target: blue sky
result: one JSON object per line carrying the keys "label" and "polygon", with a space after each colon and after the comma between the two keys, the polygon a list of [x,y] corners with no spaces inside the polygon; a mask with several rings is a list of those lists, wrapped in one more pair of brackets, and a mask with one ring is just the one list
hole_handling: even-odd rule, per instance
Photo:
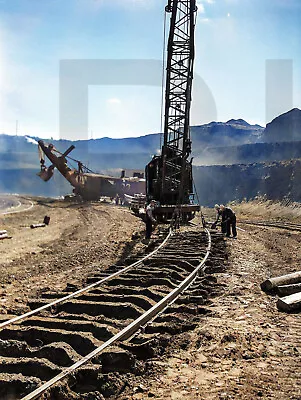
{"label": "blue sky", "polygon": [[[97,60],[101,59],[120,60],[126,59],[162,60],[164,10],[167,0],[0,0],[0,133],[15,134],[18,119],[18,133],[46,137],[65,137],[64,132],[60,132],[59,73],[61,60]],[[232,118],[242,118],[250,122],[264,125],[281,112],[285,112],[291,107],[301,107],[301,0],[198,0],[199,5],[196,32],[196,47],[194,101],[192,111],[192,124],[202,124],[212,120],[225,121]],[[107,136],[112,137],[138,136],[160,131],[161,90],[160,86],[114,85],[89,85],[87,106],[88,124],[86,131],[78,133],[82,139]],[[293,66],[292,89],[291,96],[281,92],[287,90],[286,80],[290,81],[289,69],[280,74],[282,83],[266,95],[266,60],[286,60]],[[266,101],[275,102],[267,108]]]}

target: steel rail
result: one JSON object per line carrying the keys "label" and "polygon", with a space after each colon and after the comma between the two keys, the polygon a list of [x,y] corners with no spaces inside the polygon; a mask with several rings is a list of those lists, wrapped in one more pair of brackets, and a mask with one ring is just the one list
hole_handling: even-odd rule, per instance
{"label": "steel rail", "polygon": [[[28,211],[34,207],[34,203],[32,201],[28,201],[32,204],[30,206],[24,209],[21,209],[9,211],[1,212],[0,214],[2,215],[6,215],[18,213],[24,212]],[[19,205],[16,207],[10,207],[13,208],[17,208],[21,207],[22,204],[19,200],[20,205]]]}
{"label": "steel rail", "polygon": [[301,225],[296,224],[292,223],[280,222],[258,221],[257,222],[253,221],[239,221],[242,223],[250,225],[264,226],[268,227],[272,227],[282,229],[290,230],[301,231]]}
{"label": "steel rail", "polygon": [[143,261],[149,258],[155,254],[160,249],[164,246],[171,236],[172,234],[172,230],[170,230],[167,236],[163,242],[153,251],[140,260],[139,260],[132,264],[104,278],[85,287],[62,298],[56,300],[48,304],[46,304],[36,309],[19,316],[15,317],[4,322],[0,324],[0,330],[14,323],[22,321],[29,317],[49,308],[56,305],[64,302],[65,301],[75,297],[78,295],[85,293],[94,288],[126,272],[131,269],[136,267],[143,263]]}
{"label": "steel rail", "polygon": [[254,220],[241,220],[241,222],[252,223],[267,223],[288,224],[294,226],[301,227],[301,223],[297,223],[288,221],[275,220],[271,219],[273,220],[262,220],[258,221]]}
{"label": "steel rail", "polygon": [[71,366],[67,368],[50,380],[32,392],[21,399],[22,400],[32,400],[36,399],[56,383],[72,373],[78,368],[98,355],[111,345],[119,341],[125,340],[132,336],[138,329],[152,319],[157,314],[165,308],[179,296],[192,282],[196,277],[201,269],[203,269],[204,265],[208,258],[211,250],[211,236],[209,230],[205,228],[205,231],[208,237],[208,245],[206,249],[206,254],[201,262],[195,269],[181,284],[142,315],[135,320],[128,326],[93,351]]}

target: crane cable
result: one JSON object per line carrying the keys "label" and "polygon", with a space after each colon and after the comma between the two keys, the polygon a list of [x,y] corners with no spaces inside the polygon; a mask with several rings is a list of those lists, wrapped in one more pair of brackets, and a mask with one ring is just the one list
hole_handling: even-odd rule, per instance
{"label": "crane cable", "polygon": [[[179,223],[182,219],[182,207],[181,203],[182,191],[182,186],[180,183],[180,193],[177,200],[176,205],[176,207],[171,219],[170,226],[171,228],[175,228],[178,220],[178,224],[180,227],[180,223]],[[163,126],[162,128],[163,116],[163,103],[164,97],[163,99],[164,89],[164,72],[165,58],[165,54],[164,50],[163,51],[163,61],[162,84],[162,88],[161,111],[161,126],[160,145],[161,148],[162,144],[162,134]],[[165,34],[166,28],[166,16],[167,12],[165,10],[164,31],[164,45],[163,49],[164,49],[165,49],[166,33]],[[197,192],[195,183],[193,178],[192,176],[193,188],[194,186],[194,191],[196,195],[199,206],[200,204],[199,197]],[[200,205],[201,218],[203,227],[205,228],[206,224],[205,218]],[[195,27],[196,23],[198,15],[198,7],[196,5],[195,14],[194,25]]]}
{"label": "crane cable", "polygon": [[[195,183],[195,182],[192,175],[192,180],[193,184],[194,192],[196,196],[198,204],[200,205],[200,209],[202,224],[205,229],[206,226],[206,222],[205,217],[202,211],[202,207],[201,207],[199,198]],[[195,16],[194,25],[196,25],[196,21],[198,16],[198,7],[196,7],[196,12]],[[179,196],[177,205],[180,209],[181,210],[180,200],[180,196]],[[172,218],[171,225],[173,222],[173,216]],[[181,214],[181,211],[180,212]]]}
{"label": "crane cable", "polygon": [[167,12],[165,11],[164,15],[164,19],[163,38],[163,42],[162,61],[162,73],[161,92],[161,117],[160,136],[160,150],[162,147],[162,143],[163,127],[164,97],[165,87],[164,82],[165,84],[165,61],[166,59],[165,54],[166,48],[165,50],[166,42],[166,32],[167,16]]}
{"label": "crane cable", "polygon": [[205,217],[202,211],[202,207],[201,207],[199,198],[195,183],[194,179],[192,178],[194,190],[195,196],[196,194],[198,204],[200,205],[200,209],[202,224],[205,229],[206,226],[206,222]]}
{"label": "crane cable", "polygon": [[[73,158],[68,155],[63,157],[65,157],[65,158],[73,161],[77,163],[81,163],[83,167],[84,167],[84,168],[87,172],[94,173],[94,171],[90,170],[88,167],[83,164],[80,162],[82,161],[77,160]],[[59,150],[55,149],[54,150],[54,151],[62,156],[63,156],[63,152],[62,154]],[[77,168],[69,161],[69,164],[75,169]]]}

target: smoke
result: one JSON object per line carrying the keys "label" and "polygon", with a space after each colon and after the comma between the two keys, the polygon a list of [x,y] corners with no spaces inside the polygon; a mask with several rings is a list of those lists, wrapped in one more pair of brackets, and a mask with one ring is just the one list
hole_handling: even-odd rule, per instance
{"label": "smoke", "polygon": [[25,136],[26,141],[29,143],[36,145],[38,145],[38,142],[32,138],[28,136]]}

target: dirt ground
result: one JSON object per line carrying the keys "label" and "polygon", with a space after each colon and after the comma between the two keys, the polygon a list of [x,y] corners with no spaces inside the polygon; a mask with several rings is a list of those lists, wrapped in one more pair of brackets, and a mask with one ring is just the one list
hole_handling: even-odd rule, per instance
{"label": "dirt ground", "polygon": [[[104,203],[76,204],[66,202],[43,199],[32,199],[20,198],[23,207],[11,208],[10,214],[3,214],[5,209],[0,210],[0,230],[6,230],[12,239],[0,240],[0,314],[23,313],[26,309],[26,299],[37,296],[39,292],[51,288],[57,290],[65,288],[67,283],[80,286],[87,276],[99,268],[103,269],[115,263],[130,251],[132,234],[143,229],[144,225],[141,220],[132,215],[128,209]],[[44,228],[31,229],[29,225],[43,222],[45,214],[50,217],[50,224]],[[32,205],[35,205],[23,213],[21,209],[27,209]]]}
{"label": "dirt ground", "polygon": [[[255,202],[232,206],[238,215],[238,240],[227,239],[230,255],[229,264],[225,273],[218,275],[218,282],[227,285],[222,295],[212,299],[212,303],[209,307],[212,313],[204,316],[203,321],[195,331],[184,335],[189,344],[186,349],[175,352],[172,357],[165,360],[157,360],[157,368],[162,371],[148,381],[144,391],[137,385],[136,392],[129,398],[142,399],[153,397],[157,399],[188,400],[200,399],[207,400],[246,399],[251,400],[259,398],[265,399],[294,400],[301,400],[301,313],[289,315],[278,311],[276,307],[276,297],[270,296],[261,291],[260,284],[266,278],[300,270],[301,258],[301,232],[292,232],[274,228],[266,228],[247,225],[243,223],[243,219],[265,220],[277,217],[281,220],[285,214],[287,220],[300,222],[300,206],[285,207],[267,202]],[[214,220],[213,211],[204,210],[210,220]]]}
{"label": "dirt ground", "polygon": [[[206,400],[231,399],[301,399],[301,314],[287,314],[279,312],[276,307],[276,297],[265,294],[260,289],[260,283],[268,277],[300,270],[301,252],[300,248],[301,232],[245,225],[243,219],[265,220],[286,215],[285,219],[301,223],[301,208],[296,205],[287,207],[267,202],[253,202],[234,206],[238,219],[238,240],[227,239],[230,257],[226,272],[218,274],[218,282],[226,285],[222,295],[213,298],[209,307],[210,313],[204,316],[198,329],[184,335],[188,345],[183,349],[174,351],[171,356],[152,361],[155,369],[151,377],[140,377],[133,390],[129,390],[122,398],[135,399],[202,399]],[[7,229],[12,238],[0,242],[0,313],[19,313],[26,309],[26,300],[51,287],[57,289],[64,288],[67,282],[78,285],[98,267],[103,268],[117,261],[129,251],[133,232],[142,232],[144,225],[125,208],[104,204],[75,205],[61,202],[32,199],[34,206],[26,212],[2,215],[0,221],[0,230]],[[30,224],[42,221],[46,214],[52,218],[47,228],[29,229]],[[211,210],[204,210],[210,219],[214,218]],[[143,248],[143,244],[138,241],[135,246]],[[21,199],[25,206],[29,200]]]}

